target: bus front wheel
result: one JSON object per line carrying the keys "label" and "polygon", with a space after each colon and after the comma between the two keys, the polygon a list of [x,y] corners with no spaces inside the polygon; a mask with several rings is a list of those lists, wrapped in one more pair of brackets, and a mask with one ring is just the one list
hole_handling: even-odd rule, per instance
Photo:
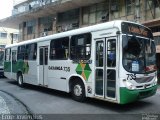
{"label": "bus front wheel", "polygon": [[83,83],[79,80],[75,80],[72,84],[71,89],[72,98],[75,100],[79,102],[83,102],[85,99],[86,98],[85,93],[85,88]]}
{"label": "bus front wheel", "polygon": [[19,73],[17,76],[17,81],[19,86],[22,87],[23,87],[23,78],[22,74]]}

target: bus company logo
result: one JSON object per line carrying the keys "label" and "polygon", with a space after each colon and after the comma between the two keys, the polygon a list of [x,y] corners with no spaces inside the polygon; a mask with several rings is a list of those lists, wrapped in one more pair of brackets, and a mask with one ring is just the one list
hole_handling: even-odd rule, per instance
{"label": "bus company logo", "polygon": [[58,66],[49,66],[48,69],[51,70],[61,70],[66,72],[70,72],[70,67]]}
{"label": "bus company logo", "polygon": [[144,86],[145,90],[147,88],[147,84],[145,84]]}
{"label": "bus company logo", "polygon": [[89,65],[90,64],[85,64],[79,63],[81,64],[78,64],[76,69],[76,73],[80,75],[86,80],[88,80],[89,77],[92,71]]}
{"label": "bus company logo", "polygon": [[91,64],[92,62],[92,60],[74,60],[73,63],[75,63],[78,64],[76,63],[81,64]]}

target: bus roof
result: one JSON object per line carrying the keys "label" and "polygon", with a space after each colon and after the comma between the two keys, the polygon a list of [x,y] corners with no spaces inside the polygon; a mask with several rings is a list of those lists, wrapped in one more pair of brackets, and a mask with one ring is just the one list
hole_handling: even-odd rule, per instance
{"label": "bus roof", "polygon": [[68,31],[54,34],[52,35],[50,35],[43,37],[33,39],[24,41],[22,42],[17,43],[8,45],[6,45],[6,49],[7,48],[13,47],[21,45],[26,44],[34,43],[46,40],[46,41],[48,40],[55,39],[61,37],[65,37],[77,34],[82,34],[88,32],[92,32],[100,30],[105,29],[116,27],[120,27],[121,23],[124,22],[132,23],[140,25],[138,23],[130,22],[132,21],[119,20],[115,20],[113,21],[108,22],[97,24],[98,25],[89,26],[81,28]]}

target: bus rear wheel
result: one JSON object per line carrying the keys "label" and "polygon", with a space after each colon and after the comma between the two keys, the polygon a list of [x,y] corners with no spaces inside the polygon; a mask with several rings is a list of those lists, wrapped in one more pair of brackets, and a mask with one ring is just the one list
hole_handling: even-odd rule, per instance
{"label": "bus rear wheel", "polygon": [[17,76],[17,81],[19,86],[22,87],[23,87],[24,83],[23,82],[23,78],[22,74],[19,73]]}
{"label": "bus rear wheel", "polygon": [[80,102],[84,102],[85,98],[86,98],[85,93],[85,88],[83,83],[79,80],[75,80],[72,84],[71,89],[72,98],[76,101]]}

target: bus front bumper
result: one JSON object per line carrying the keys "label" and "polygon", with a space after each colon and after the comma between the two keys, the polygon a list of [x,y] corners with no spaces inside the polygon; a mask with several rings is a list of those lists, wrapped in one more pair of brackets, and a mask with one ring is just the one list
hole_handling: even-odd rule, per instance
{"label": "bus front bumper", "polygon": [[120,90],[120,104],[125,104],[133,102],[139,99],[145,98],[151,96],[155,94],[157,90],[157,85],[154,86],[146,89],[138,90],[130,90],[124,87],[121,87]]}

